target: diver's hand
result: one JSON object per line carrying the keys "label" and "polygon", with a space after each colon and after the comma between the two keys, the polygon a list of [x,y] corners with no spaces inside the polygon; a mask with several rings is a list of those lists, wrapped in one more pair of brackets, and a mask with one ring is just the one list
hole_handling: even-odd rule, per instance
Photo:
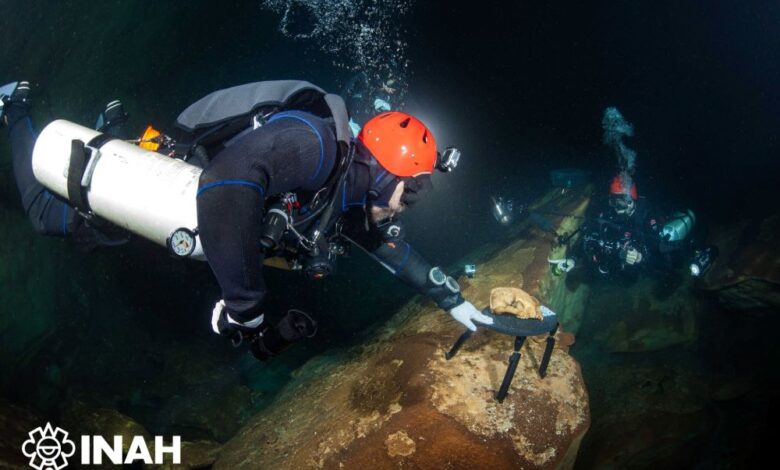
{"label": "diver's hand", "polygon": [[454,319],[462,324],[472,331],[476,331],[477,327],[472,320],[475,320],[483,324],[493,324],[493,319],[483,314],[477,309],[476,309],[472,303],[466,301],[448,311],[449,313]]}
{"label": "diver's hand", "polygon": [[221,336],[232,338],[239,336],[243,333],[250,334],[257,332],[263,324],[264,314],[246,322],[240,322],[234,319],[228,314],[224,300],[221,300],[216,303],[212,313],[211,323],[213,332]]}
{"label": "diver's hand", "polygon": [[625,254],[625,260],[626,264],[630,265],[634,265],[640,263],[643,258],[641,252],[633,248],[629,248]]}

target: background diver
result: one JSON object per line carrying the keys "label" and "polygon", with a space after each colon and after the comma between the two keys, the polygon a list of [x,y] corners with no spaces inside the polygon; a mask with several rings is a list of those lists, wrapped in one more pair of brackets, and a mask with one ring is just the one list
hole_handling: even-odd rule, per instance
{"label": "background diver", "polygon": [[[348,139],[349,118],[342,100],[305,81],[257,82],[214,92],[188,107],[177,119],[177,140],[160,135],[153,140],[159,152],[187,160],[199,160],[205,167],[197,182],[197,228],[172,233],[166,242],[174,255],[189,256],[197,238],[221,288],[223,299],[216,303],[212,315],[213,331],[236,342],[246,338],[254,355],[264,360],[316,331],[316,322],[304,313],[292,309],[285,315],[265,315],[262,304],[267,292],[262,273],[264,259],[280,259],[316,280],[330,273],[334,257],[343,251],[342,240],[355,244],[421,294],[427,295],[459,322],[474,332],[477,322],[491,325],[492,321],[462,297],[457,281],[427,262],[403,239],[404,229],[396,217],[431,190],[433,170],[452,171],[460,154],[453,148],[439,154],[433,134],[420,120],[401,112],[385,112],[367,122],[356,139]],[[30,85],[22,81],[0,88],[2,123],[8,127],[14,173],[24,209],[37,233],[75,238],[88,246],[118,244],[127,240],[126,234],[91,211],[88,188],[79,186],[80,175],[69,174],[67,198],[53,193],[38,181],[33,172],[33,156],[36,138],[29,115]],[[105,145],[113,140],[109,134],[127,118],[118,102],[110,102],[97,124],[102,133],[85,147]]]}
{"label": "background diver", "polygon": [[348,80],[341,93],[350,112],[350,118],[349,123],[354,135],[358,135],[363,125],[373,117],[380,113],[399,109],[400,99],[398,85],[395,79],[390,77],[384,80],[371,80],[366,72],[358,72]]}
{"label": "background diver", "polygon": [[[627,122],[615,107],[606,108],[602,122],[604,143],[616,154],[618,162],[618,173],[610,181],[608,198],[591,205],[582,225],[578,230],[580,242],[575,246],[570,254],[575,261],[579,259],[594,267],[600,274],[615,274],[636,273],[639,267],[652,267],[663,272],[671,272],[678,263],[680,258],[693,259],[689,265],[692,275],[699,276],[706,270],[717,255],[716,247],[697,248],[698,242],[694,229],[696,218],[691,210],[679,211],[664,217],[639,194],[633,178],[636,170],[636,153],[624,143],[625,138],[633,135],[633,126]],[[575,237],[571,234],[561,238],[567,243]],[[569,261],[571,267],[576,263]]]}

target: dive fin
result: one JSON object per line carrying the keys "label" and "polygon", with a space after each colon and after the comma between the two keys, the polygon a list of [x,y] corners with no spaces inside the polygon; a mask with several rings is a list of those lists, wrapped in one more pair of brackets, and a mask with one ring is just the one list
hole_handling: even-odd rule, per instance
{"label": "dive fin", "polygon": [[4,114],[4,107],[6,99],[11,97],[17,87],[19,82],[12,82],[7,84],[0,87],[0,118],[2,118]]}

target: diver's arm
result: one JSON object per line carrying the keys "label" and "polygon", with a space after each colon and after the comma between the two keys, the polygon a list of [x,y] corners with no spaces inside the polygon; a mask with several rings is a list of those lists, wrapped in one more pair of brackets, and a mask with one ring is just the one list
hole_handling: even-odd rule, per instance
{"label": "diver's arm", "polygon": [[[379,245],[372,253],[379,262],[405,283],[416,291],[429,297],[441,308],[448,311],[466,301],[462,296],[455,280],[446,276],[440,268],[433,266],[411,247],[409,243],[402,240],[385,242]],[[440,284],[434,284],[431,278],[432,271],[438,277]]]}
{"label": "diver's arm", "polygon": [[345,233],[349,241],[357,245],[374,259],[416,291],[429,297],[440,307],[472,331],[477,329],[472,320],[476,320],[484,324],[492,324],[492,319],[484,315],[462,296],[459,285],[452,277],[448,276],[438,267],[434,267],[412,248],[410,244],[402,239],[403,230],[394,222],[364,231],[351,231],[356,239],[351,238]]}
{"label": "diver's arm", "polygon": [[[404,231],[402,223],[397,220],[389,220],[378,224],[368,223],[362,210],[356,209],[347,214],[341,234],[349,241],[354,244],[413,289],[424,294],[429,294],[428,275],[433,266],[428,262],[403,239]],[[433,299],[443,308],[451,308],[464,300],[460,296],[450,299],[439,298],[433,291]]]}
{"label": "diver's arm", "polygon": [[406,242],[401,240],[394,242],[384,242],[373,252],[378,260],[392,271],[408,285],[431,299],[442,309],[446,311],[457,321],[472,331],[476,331],[475,320],[483,324],[492,324],[493,320],[481,312],[470,302],[464,299],[461,294],[459,285],[455,279],[447,275],[438,267],[433,267]]}

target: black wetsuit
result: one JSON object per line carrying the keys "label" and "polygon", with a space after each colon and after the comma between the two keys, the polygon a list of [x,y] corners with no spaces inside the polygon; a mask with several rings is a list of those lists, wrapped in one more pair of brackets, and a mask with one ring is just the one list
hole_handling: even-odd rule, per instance
{"label": "black wetsuit", "polygon": [[[35,179],[32,166],[32,153],[37,138],[26,106],[10,102],[6,104],[5,111],[8,121],[14,177],[21,196],[23,209],[28,217],[35,232],[45,235],[72,237],[82,251],[89,251],[99,246],[113,246],[127,243],[129,235],[124,231],[98,218],[88,220],[76,211],[67,200],[51,192]],[[109,132],[113,134],[119,128],[115,128]]]}
{"label": "black wetsuit", "polygon": [[5,110],[8,122],[14,176],[21,195],[22,205],[35,231],[40,234],[65,236],[71,234],[82,224],[83,220],[67,201],[49,191],[35,179],[32,166],[32,153],[37,136],[34,130],[26,107],[12,103],[7,103]]}
{"label": "black wetsuit", "polygon": [[[311,193],[323,187],[336,166],[336,141],[332,129],[324,119],[296,110],[274,115],[267,124],[242,136],[213,158],[201,177],[197,203],[199,231],[205,253],[222,289],[227,309],[233,318],[241,322],[251,321],[262,313],[262,304],[267,291],[262,275],[263,257],[260,240],[266,198],[286,192]],[[450,308],[463,300],[460,296],[452,296],[428,284],[428,273],[432,267],[398,235],[389,235],[375,225],[366,222],[366,197],[370,184],[369,167],[356,161],[350,169],[344,185],[337,189],[343,217],[343,233],[374,255],[389,269],[418,291],[430,295],[444,308]]]}
{"label": "black wetsuit", "polygon": [[[586,259],[603,274],[616,273],[646,265],[658,260],[658,233],[660,226],[658,219],[653,215],[644,199],[639,199],[636,203],[636,209],[631,216],[620,215],[610,208],[593,212],[586,220],[581,231],[580,255]],[[643,255],[641,262],[631,266],[625,264],[625,255],[628,250],[633,248]]]}

